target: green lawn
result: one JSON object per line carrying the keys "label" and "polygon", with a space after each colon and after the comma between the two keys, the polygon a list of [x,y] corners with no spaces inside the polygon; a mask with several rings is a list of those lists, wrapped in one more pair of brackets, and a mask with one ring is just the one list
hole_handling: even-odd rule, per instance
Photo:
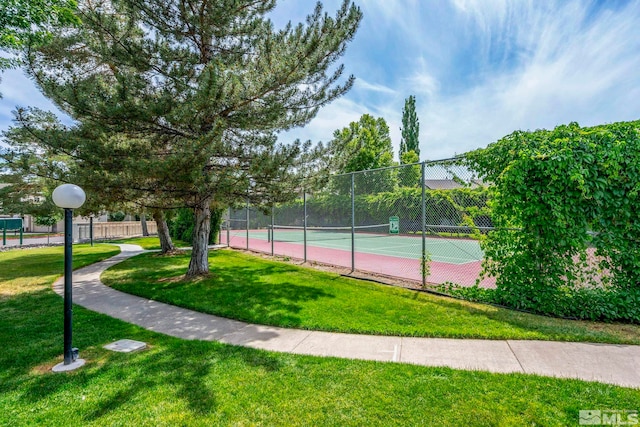
{"label": "green lawn", "polygon": [[[138,245],[147,250],[158,250],[161,248],[159,238],[151,236],[149,237],[140,237],[132,238],[118,239],[108,240],[107,243],[111,243],[118,244],[116,243]],[[180,240],[173,240],[174,245],[177,247],[190,247],[191,243],[184,242]]]}
{"label": "green lawn", "polygon": [[640,327],[636,325],[619,325],[562,320],[460,301],[344,277],[228,250],[219,250],[210,252],[210,278],[188,281],[181,280],[189,261],[189,253],[168,257],[146,254],[119,264],[106,271],[102,277],[103,282],[119,290],[203,312],[260,324],[318,330],[391,335],[469,338],[558,340],[640,344]]}
{"label": "green lawn", "polygon": [[[0,425],[25,426],[96,425],[133,425],[142,426],[173,425],[197,426],[226,425],[318,425],[362,426],[451,425],[554,426],[577,425],[579,409],[638,409],[640,391],[595,383],[512,374],[504,375],[407,365],[287,355],[200,341],[184,341],[159,334],[74,306],[74,341],[87,365],[71,374],[53,374],[49,369],[62,359],[63,300],[51,291],[51,283],[62,271],[62,247],[44,249],[14,250],[0,253],[0,361]],[[80,246],[74,247],[74,264],[78,266],[116,253],[117,249],[104,245]],[[133,354],[118,354],[102,349],[103,345],[122,337],[148,342],[150,349]]]}

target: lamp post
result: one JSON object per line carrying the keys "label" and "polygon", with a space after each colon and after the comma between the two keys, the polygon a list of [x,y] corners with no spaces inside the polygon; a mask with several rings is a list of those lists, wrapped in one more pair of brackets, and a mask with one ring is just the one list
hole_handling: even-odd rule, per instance
{"label": "lamp post", "polygon": [[53,191],[52,196],[54,203],[59,207],[63,208],[65,213],[64,218],[65,223],[64,256],[64,361],[53,368],[53,372],[61,372],[73,370],[84,365],[85,361],[82,359],[78,359],[78,349],[72,348],[72,256],[73,226],[72,222],[73,216],[73,208],[79,208],[85,202],[86,196],[83,190],[78,186],[71,184],[64,184],[59,186]]}

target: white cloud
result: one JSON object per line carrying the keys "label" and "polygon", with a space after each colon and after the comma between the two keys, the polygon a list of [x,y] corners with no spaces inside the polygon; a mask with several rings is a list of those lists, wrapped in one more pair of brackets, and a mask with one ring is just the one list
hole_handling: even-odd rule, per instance
{"label": "white cloud", "polygon": [[[640,24],[640,2],[631,3],[621,10],[602,11],[595,19],[587,20],[587,3],[579,1],[557,3],[545,2],[460,1],[456,5],[456,15],[448,17],[461,39],[450,45],[426,39],[424,48],[406,47],[406,54],[415,56],[412,68],[394,71],[393,80],[369,83],[365,72],[355,73],[359,83],[344,98],[329,106],[306,128],[294,132],[304,139],[306,135],[313,140],[330,140],[333,130],[343,127],[366,113],[384,117],[388,122],[396,152],[400,140],[401,113],[405,98],[412,94],[416,95],[421,128],[421,149],[423,158],[435,159],[447,157],[486,145],[518,129],[529,130],[548,128],[574,121],[586,126],[615,121],[640,119],[640,105],[637,101],[640,90],[640,33],[636,30]],[[471,67],[468,87],[447,87],[442,79],[455,70],[443,68],[464,44],[472,42],[479,53]],[[380,2],[366,1],[363,6],[366,20],[368,8],[376,7],[377,17],[388,19],[382,24],[405,22],[397,29],[404,34],[414,32],[422,37],[437,38],[437,32],[427,37],[424,28],[407,27],[412,18],[398,16],[392,11],[402,9],[398,2]],[[376,97],[376,102],[362,97],[364,88],[387,97]],[[384,91],[373,90],[380,85]]]}
{"label": "white cloud", "polygon": [[[640,119],[640,104],[637,100],[640,77],[637,72],[640,68],[640,34],[637,30],[640,20],[640,5],[637,1],[618,11],[605,11],[593,21],[586,21],[584,2],[567,3],[553,8],[535,8],[539,3],[525,5],[534,9],[520,15],[518,22],[509,22],[499,19],[491,20],[491,16],[505,16],[500,7],[504,2],[457,2],[464,13],[473,13],[476,19],[483,23],[500,22],[520,53],[515,67],[494,70],[481,81],[456,96],[444,98],[436,92],[432,102],[418,107],[421,120],[421,147],[423,154],[432,159],[451,155],[486,145],[517,129],[551,128],[559,124],[577,121],[583,125],[593,125],[606,122]],[[495,33],[496,27],[478,32],[482,36],[486,31]],[[485,4],[490,12],[477,10]]]}
{"label": "white cloud", "polygon": [[[433,2],[414,0],[358,0],[364,15],[361,27],[342,60],[346,66],[346,74],[354,73],[357,79],[354,87],[349,93],[322,109],[314,120],[302,129],[295,129],[282,134],[282,141],[298,138],[329,142],[334,130],[344,127],[366,113],[385,118],[389,125],[396,152],[400,137],[401,113],[406,96],[416,95],[421,128],[421,151],[429,160],[448,156],[486,145],[517,129],[551,128],[559,124],[574,121],[587,125],[640,118],[640,27],[640,1],[595,3],[588,0],[557,1],[515,0],[456,0]],[[14,105],[48,105],[26,79],[16,77],[17,71],[6,72],[0,89],[6,97],[0,101],[0,127],[4,128]],[[291,20],[298,22],[314,8],[312,2],[284,0],[273,13],[277,24]],[[340,0],[325,1],[325,11],[332,15],[339,6]]]}
{"label": "white cloud", "polygon": [[327,142],[331,140],[334,130],[343,128],[349,125],[350,122],[357,121],[362,115],[370,112],[366,107],[347,98],[343,97],[324,107],[312,121],[303,128],[296,128],[280,134],[280,139],[284,142],[291,141],[298,139],[303,141],[310,140],[313,142]]}
{"label": "white cloud", "polygon": [[387,94],[394,95],[398,92],[395,90],[381,84],[371,83],[368,82],[362,78],[358,78],[355,83],[355,88],[360,89],[367,91],[379,92]]}
{"label": "white cloud", "polygon": [[419,57],[416,61],[416,68],[411,75],[405,78],[406,82],[403,83],[409,88],[412,95],[417,93],[429,98],[436,96],[440,85],[436,77],[430,72],[427,64],[427,60],[423,57]]}

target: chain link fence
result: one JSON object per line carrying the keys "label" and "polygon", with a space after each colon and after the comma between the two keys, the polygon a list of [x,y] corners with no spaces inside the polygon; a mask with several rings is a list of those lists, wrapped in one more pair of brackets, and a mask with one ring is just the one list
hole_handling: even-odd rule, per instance
{"label": "chain link fence", "polygon": [[482,286],[493,287],[491,279],[480,278],[483,253],[478,242],[494,228],[487,205],[488,192],[486,185],[477,178],[477,174],[452,160],[443,160],[332,176],[324,188],[304,191],[294,201],[270,207],[246,206],[229,210],[223,224],[221,241],[231,247],[256,251],[344,268],[353,273],[366,273],[375,275],[379,279],[400,279],[422,285],[452,283],[469,287],[477,282]]}

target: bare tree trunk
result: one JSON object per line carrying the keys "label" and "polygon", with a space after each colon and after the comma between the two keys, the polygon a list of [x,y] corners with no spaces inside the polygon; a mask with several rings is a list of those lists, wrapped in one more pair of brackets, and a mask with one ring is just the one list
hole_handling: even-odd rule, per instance
{"label": "bare tree trunk", "polygon": [[207,197],[198,206],[194,208],[194,215],[195,225],[194,223],[192,251],[190,262],[186,277],[191,278],[208,275],[209,271],[208,254],[208,244],[211,226],[210,222],[211,216],[211,199]]}
{"label": "bare tree trunk", "polygon": [[149,233],[146,220],[146,213],[143,211],[140,215],[140,219],[141,223],[142,231],[143,236],[149,236]]}
{"label": "bare tree trunk", "polygon": [[161,210],[154,210],[152,215],[157,225],[158,234],[161,246],[161,253],[164,254],[174,251],[175,247],[172,241],[170,236],[168,227],[163,213]]}

